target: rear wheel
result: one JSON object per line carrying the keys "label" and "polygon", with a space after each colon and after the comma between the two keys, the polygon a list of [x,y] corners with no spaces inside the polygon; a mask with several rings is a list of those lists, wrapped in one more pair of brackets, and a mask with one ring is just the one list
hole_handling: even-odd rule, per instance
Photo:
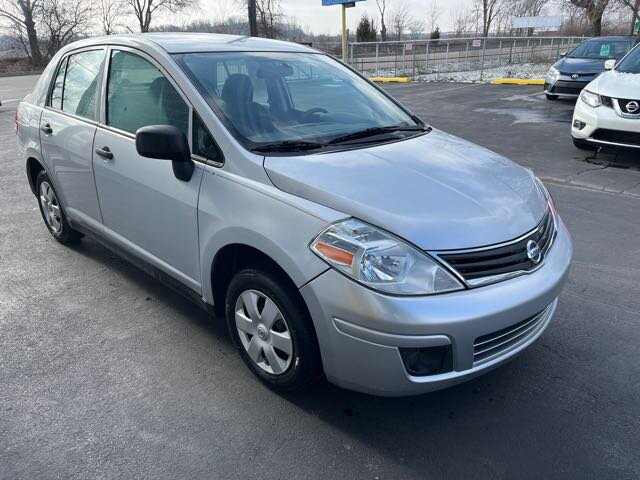
{"label": "rear wheel", "polygon": [[58,241],[63,244],[76,241],[82,237],[82,234],[70,227],[51,181],[46,172],[42,169],[36,179],[36,189],[40,211],[46,226],[53,237]]}
{"label": "rear wheel", "polygon": [[271,388],[288,391],[299,390],[311,384],[319,378],[322,372],[319,350],[314,329],[308,313],[301,300],[280,276],[255,268],[248,268],[236,273],[229,286],[226,299],[226,317],[230,333],[240,352],[242,358],[255,375]]}
{"label": "rear wheel", "polygon": [[549,100],[554,101],[559,99],[558,95],[546,94],[546,98]]}
{"label": "rear wheel", "polygon": [[577,139],[572,137],[574,146],[578,148],[579,149],[589,151],[595,151],[599,148],[595,146],[582,139]]}

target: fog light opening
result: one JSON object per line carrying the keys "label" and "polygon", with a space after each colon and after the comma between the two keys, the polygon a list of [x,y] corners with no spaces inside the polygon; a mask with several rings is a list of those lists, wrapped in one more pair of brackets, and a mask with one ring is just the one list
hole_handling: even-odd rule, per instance
{"label": "fog light opening", "polygon": [[578,130],[581,130],[585,128],[587,124],[579,120],[575,120],[573,123],[573,127]]}
{"label": "fog light opening", "polygon": [[450,344],[444,346],[421,348],[399,348],[400,352],[405,368],[410,375],[415,376],[423,376],[434,375],[449,372],[453,370],[452,348]]}

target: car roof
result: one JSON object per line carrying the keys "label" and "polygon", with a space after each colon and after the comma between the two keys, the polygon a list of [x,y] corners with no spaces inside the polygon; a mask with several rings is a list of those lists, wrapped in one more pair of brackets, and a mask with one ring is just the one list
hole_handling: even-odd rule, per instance
{"label": "car roof", "polygon": [[302,52],[309,52],[318,53],[314,49],[297,43],[247,36],[205,33],[169,32],[156,33],[130,34],[93,37],[72,43],[69,47],[74,48],[96,45],[118,45],[139,47],[150,46],[160,47],[171,54],[178,53],[207,52],[248,51]]}
{"label": "car roof", "polygon": [[593,37],[586,40],[587,41],[611,41],[613,40],[618,41],[622,41],[626,40],[632,42],[637,42],[640,38],[640,37],[630,36],[632,35],[629,35],[625,36],[605,36]]}

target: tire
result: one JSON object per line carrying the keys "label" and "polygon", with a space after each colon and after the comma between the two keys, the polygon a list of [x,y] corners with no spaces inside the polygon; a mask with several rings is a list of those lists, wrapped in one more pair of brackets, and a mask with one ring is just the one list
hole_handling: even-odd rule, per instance
{"label": "tire", "polygon": [[578,139],[572,137],[573,143],[576,148],[583,150],[590,151],[594,151],[598,150],[598,147],[594,146],[595,145],[590,144],[584,140]]}
{"label": "tire", "polygon": [[[271,389],[282,391],[297,391],[309,386],[322,376],[321,360],[317,340],[311,319],[300,297],[286,279],[258,268],[248,268],[238,272],[231,281],[227,291],[225,309],[227,322],[230,334],[243,360],[254,374]],[[287,346],[287,336],[290,341]]]}
{"label": "tire", "polygon": [[555,101],[559,99],[558,95],[545,94],[547,99],[551,101]]}
{"label": "tire", "polygon": [[67,220],[52,183],[46,171],[42,170],[37,176],[36,181],[36,192],[39,208],[44,222],[51,235],[60,243],[65,244],[77,241],[84,235],[70,227]]}

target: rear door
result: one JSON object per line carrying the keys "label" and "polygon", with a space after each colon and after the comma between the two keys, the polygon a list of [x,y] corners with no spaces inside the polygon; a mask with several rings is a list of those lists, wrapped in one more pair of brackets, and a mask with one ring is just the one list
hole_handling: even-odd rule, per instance
{"label": "rear door", "polygon": [[99,116],[99,96],[102,70],[106,52],[104,48],[94,48],[72,53],[63,58],[56,73],[46,106],[40,118],[40,139],[43,157],[49,168],[67,214],[71,218],[82,221],[87,224],[100,225],[101,217],[92,167],[93,143]]}
{"label": "rear door", "polygon": [[96,132],[93,162],[96,182],[106,234],[123,247],[148,261],[196,291],[200,293],[200,275],[197,212],[198,193],[203,172],[203,163],[196,161],[194,173],[188,182],[176,179],[170,161],[142,157],[136,152],[135,133],[138,128],[150,125],[172,125],[181,129],[190,140],[192,109],[185,97],[170,78],[152,58],[136,50],[114,47],[109,53],[109,68],[106,82],[103,120]]}

